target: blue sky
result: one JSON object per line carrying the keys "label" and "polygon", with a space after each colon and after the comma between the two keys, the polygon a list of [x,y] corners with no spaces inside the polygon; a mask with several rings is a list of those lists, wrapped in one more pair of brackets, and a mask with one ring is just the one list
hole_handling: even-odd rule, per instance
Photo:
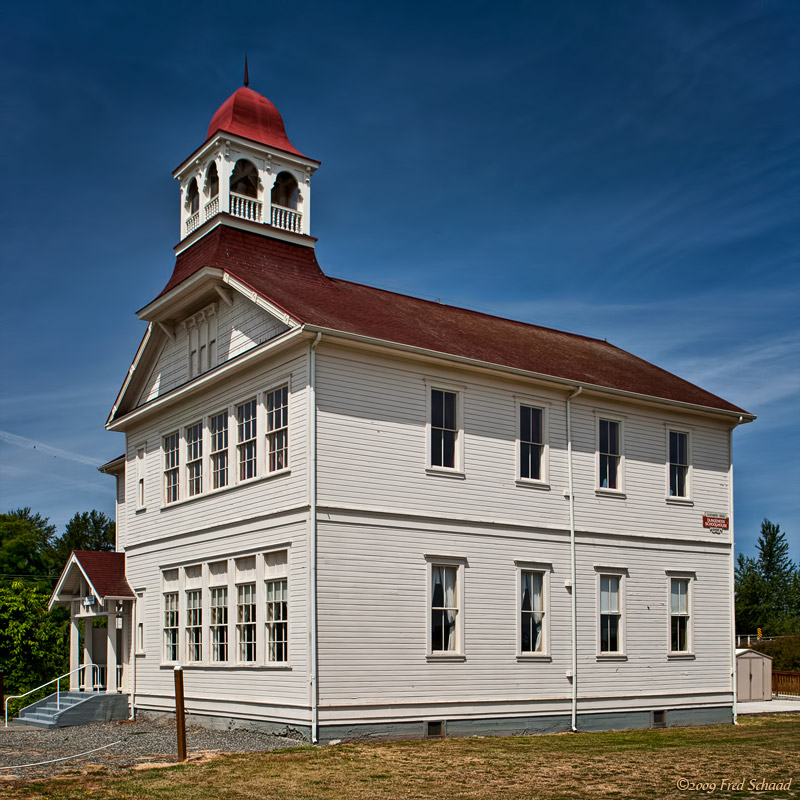
{"label": "blue sky", "polygon": [[78,510],[113,511],[113,482],[93,468],[123,451],[122,437],[102,427],[144,329],[133,313],[158,294],[171,273],[178,230],[178,189],[170,171],[202,142],[212,112],[240,85],[244,52],[249,53],[251,85],[278,105],[294,145],[324,163],[315,177],[313,226],[321,265],[331,275],[593,336],[603,337],[760,415],[735,433],[737,538],[740,550],[751,554],[763,516],[788,531],[794,559],[800,559],[800,428],[797,399],[800,377],[800,6],[787,2],[587,2],[331,3],[208,3],[66,4],[47,1],[6,11],[6,40],[0,56],[3,235],[0,239],[5,340],[0,357],[0,510],[29,505],[61,527]]}

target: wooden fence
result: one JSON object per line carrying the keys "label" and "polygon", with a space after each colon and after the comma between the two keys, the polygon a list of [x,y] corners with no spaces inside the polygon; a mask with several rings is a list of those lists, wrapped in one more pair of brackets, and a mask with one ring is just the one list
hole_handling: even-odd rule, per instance
{"label": "wooden fence", "polygon": [[800,672],[772,671],[772,693],[775,694],[800,696]]}

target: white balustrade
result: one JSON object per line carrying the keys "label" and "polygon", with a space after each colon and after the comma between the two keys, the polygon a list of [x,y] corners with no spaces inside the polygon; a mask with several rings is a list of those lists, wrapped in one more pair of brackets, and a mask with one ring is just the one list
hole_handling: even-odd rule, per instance
{"label": "white balustrade", "polygon": [[237,217],[258,222],[262,222],[262,203],[255,199],[232,193],[230,195],[230,214]]}
{"label": "white balustrade", "polygon": [[206,204],[204,208],[205,220],[207,220],[218,213],[219,213],[219,196],[217,195],[210,201]]}
{"label": "white balustrade", "polygon": [[302,214],[295,210],[272,204],[271,209],[271,225],[280,229],[298,233],[302,233]]}
{"label": "white balustrade", "polygon": [[194,231],[199,225],[199,218],[200,216],[199,211],[191,215],[186,221],[186,233],[187,235]]}

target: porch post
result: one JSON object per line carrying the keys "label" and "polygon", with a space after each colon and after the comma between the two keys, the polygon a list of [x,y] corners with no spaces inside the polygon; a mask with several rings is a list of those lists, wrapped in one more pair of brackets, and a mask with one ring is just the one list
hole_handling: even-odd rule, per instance
{"label": "porch post", "polygon": [[80,665],[80,634],[78,625],[78,621],[73,613],[71,613],[70,624],[70,651],[69,666],[70,672],[69,687],[69,691],[78,691],[80,688],[80,673],[78,669]]}
{"label": "porch post", "polygon": [[116,693],[118,689],[117,680],[117,640],[116,617],[116,613],[109,613],[107,627],[108,638],[107,645],[106,674],[106,693]]}
{"label": "porch post", "polygon": [[[93,640],[92,617],[84,617],[84,664],[89,665],[93,663],[93,656],[92,652]],[[95,678],[93,669],[88,668],[84,670],[83,681],[83,688],[85,692],[92,692]]]}

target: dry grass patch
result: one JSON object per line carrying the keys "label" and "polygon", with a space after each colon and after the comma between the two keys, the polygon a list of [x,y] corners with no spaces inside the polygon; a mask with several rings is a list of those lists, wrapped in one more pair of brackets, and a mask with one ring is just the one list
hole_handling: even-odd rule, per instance
{"label": "dry grass patch", "polygon": [[[119,776],[86,775],[45,782],[5,784],[2,795],[9,800],[77,800],[89,797],[104,800],[254,800],[324,800],[329,797],[362,800],[488,798],[554,800],[608,798],[684,798],[712,793],[715,797],[756,796],[748,789],[748,780],[793,781],[789,792],[765,791],[759,797],[799,797],[800,715],[743,719],[741,725],[609,733],[563,734],[508,738],[477,738],[348,745],[319,748],[303,747],[265,753],[222,756],[200,764],[177,765],[166,769],[138,771]],[[678,789],[680,779],[715,785],[714,792]],[[745,793],[723,788],[723,781],[745,780]]]}

